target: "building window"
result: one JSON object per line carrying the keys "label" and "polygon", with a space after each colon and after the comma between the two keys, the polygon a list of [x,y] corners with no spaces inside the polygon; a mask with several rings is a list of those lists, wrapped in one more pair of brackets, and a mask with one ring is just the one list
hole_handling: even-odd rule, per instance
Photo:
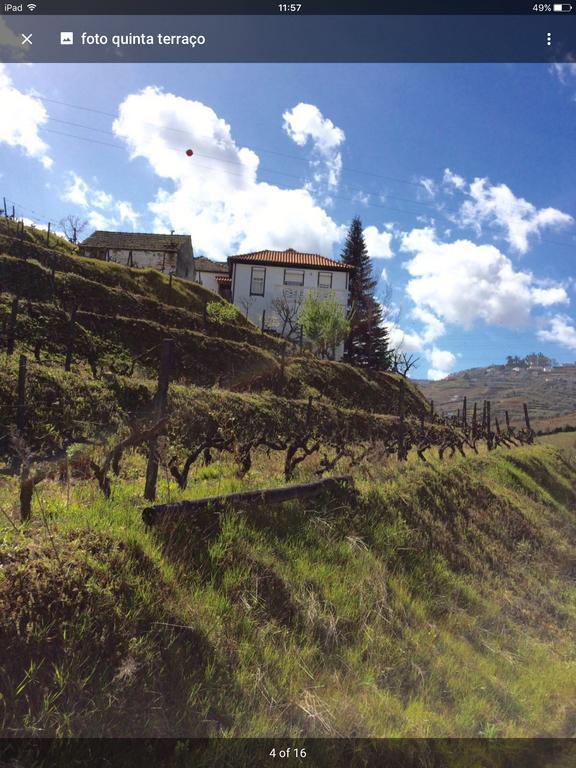
{"label": "building window", "polygon": [[250,295],[264,296],[265,279],[266,269],[261,267],[252,267],[251,272],[251,276]]}
{"label": "building window", "polygon": [[332,272],[318,272],[318,287],[332,289]]}
{"label": "building window", "polygon": [[284,285],[304,286],[304,270],[284,269]]}

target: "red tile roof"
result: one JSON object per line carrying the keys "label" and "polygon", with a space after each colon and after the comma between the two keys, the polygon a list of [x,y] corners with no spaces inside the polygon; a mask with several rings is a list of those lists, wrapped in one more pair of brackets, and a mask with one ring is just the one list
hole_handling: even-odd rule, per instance
{"label": "red tile roof", "polygon": [[291,248],[283,251],[278,251],[266,250],[229,257],[229,262],[234,263],[258,263],[275,266],[288,266],[310,267],[331,270],[352,270],[353,267],[342,262],[322,256],[318,254],[298,252]]}
{"label": "red tile roof", "polygon": [[231,284],[232,279],[230,276],[221,274],[217,274],[215,280],[220,284]]}

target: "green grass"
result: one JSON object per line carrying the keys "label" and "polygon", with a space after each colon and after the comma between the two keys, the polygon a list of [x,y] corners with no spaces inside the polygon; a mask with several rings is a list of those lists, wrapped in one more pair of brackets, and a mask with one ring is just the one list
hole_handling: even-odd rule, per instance
{"label": "green grass", "polygon": [[[358,480],[359,497],[325,498],[312,505],[292,502],[277,509],[228,512],[216,530],[203,530],[200,522],[183,521],[181,531],[148,532],[140,522],[144,459],[133,453],[114,482],[112,499],[106,502],[92,482],[74,481],[68,486],[51,481],[38,486],[33,524],[17,532],[5,521],[3,553],[26,551],[27,582],[0,583],[0,595],[12,606],[22,583],[29,605],[37,651],[33,660],[51,673],[31,671],[22,637],[3,625],[4,645],[21,664],[13,670],[5,712],[17,711],[20,733],[33,734],[38,727],[62,735],[139,728],[172,735],[301,736],[521,736],[568,735],[574,715],[576,659],[570,638],[576,624],[576,591],[568,576],[574,553],[575,470],[554,450],[544,446],[421,465],[411,462],[397,471],[371,467],[372,479]],[[159,501],[207,495],[281,483],[281,467],[263,454],[241,484],[227,460],[197,469],[185,495],[161,472]],[[87,574],[89,607],[74,616],[65,612],[79,578]],[[191,628],[194,643],[149,631],[166,623]],[[6,477],[0,488],[0,506],[10,515],[15,503],[15,480]],[[58,579],[60,595],[49,614],[40,610],[53,579]],[[170,678],[169,667],[179,659],[178,680]],[[48,621],[48,615],[62,618],[57,628]],[[171,650],[166,658],[160,649],[169,641]],[[167,717],[156,716],[160,705]]]}

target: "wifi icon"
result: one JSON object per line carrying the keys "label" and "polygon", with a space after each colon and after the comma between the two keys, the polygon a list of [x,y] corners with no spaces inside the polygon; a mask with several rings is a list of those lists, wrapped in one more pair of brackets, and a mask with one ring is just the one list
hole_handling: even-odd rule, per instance
{"label": "wifi icon", "polygon": [[27,4],[28,11],[34,12],[37,7],[37,5],[33,3]]}

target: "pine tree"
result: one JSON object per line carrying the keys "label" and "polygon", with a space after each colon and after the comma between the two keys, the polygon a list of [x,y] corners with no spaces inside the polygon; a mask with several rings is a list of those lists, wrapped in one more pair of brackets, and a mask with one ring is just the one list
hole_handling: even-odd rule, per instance
{"label": "pine tree", "polygon": [[383,370],[390,368],[390,357],[388,331],[384,325],[382,309],[374,294],[377,283],[373,276],[372,266],[365,242],[361,219],[355,216],[350,227],[341,260],[355,268],[350,278],[351,330],[345,345],[345,358],[348,362],[373,369]]}

